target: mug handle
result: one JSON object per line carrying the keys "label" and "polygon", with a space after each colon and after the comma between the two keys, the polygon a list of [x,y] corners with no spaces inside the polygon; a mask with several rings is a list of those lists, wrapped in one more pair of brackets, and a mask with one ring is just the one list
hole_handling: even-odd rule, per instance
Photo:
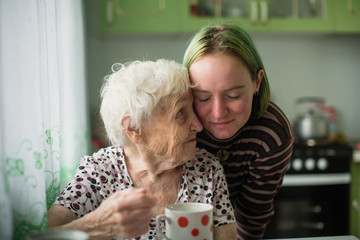
{"label": "mug handle", "polygon": [[156,218],[156,228],[158,233],[166,240],[172,240],[170,239],[164,234],[163,233],[161,229],[161,220],[164,219],[170,223],[171,223],[171,219],[162,214],[163,215],[158,215]]}

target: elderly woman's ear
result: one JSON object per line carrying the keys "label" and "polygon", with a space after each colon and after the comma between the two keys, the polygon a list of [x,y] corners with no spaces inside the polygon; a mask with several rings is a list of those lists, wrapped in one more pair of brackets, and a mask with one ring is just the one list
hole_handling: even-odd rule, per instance
{"label": "elderly woman's ear", "polygon": [[128,137],[130,141],[134,142],[135,143],[142,143],[141,129],[136,129],[131,126],[131,118],[129,115],[125,115],[122,119],[121,122],[122,126]]}

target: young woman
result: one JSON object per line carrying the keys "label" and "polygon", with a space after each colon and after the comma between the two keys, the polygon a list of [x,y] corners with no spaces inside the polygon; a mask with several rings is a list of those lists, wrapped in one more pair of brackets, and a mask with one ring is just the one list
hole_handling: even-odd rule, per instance
{"label": "young woman", "polygon": [[276,194],[281,186],[284,174],[287,169],[292,152],[293,136],[290,125],[284,113],[270,99],[270,91],[267,76],[261,59],[252,40],[246,31],[236,26],[220,24],[203,28],[193,37],[184,55],[184,64],[189,70],[191,83],[195,85],[193,89],[195,110],[204,128],[198,135],[198,146],[206,149],[219,157],[224,168],[230,192],[230,199],[233,205],[237,222],[237,231],[238,239],[261,239],[264,234],[267,225],[274,213],[273,202]]}

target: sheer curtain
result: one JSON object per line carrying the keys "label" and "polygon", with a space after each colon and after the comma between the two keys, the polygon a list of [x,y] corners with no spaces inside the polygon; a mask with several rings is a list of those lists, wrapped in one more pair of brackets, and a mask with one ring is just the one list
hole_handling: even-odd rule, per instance
{"label": "sheer curtain", "polygon": [[89,133],[86,103],[85,66],[82,0],[0,0],[0,158],[0,219],[1,223],[0,234],[0,239],[26,239],[26,235],[47,229],[46,217],[48,208],[72,176],[81,156],[89,153]]}

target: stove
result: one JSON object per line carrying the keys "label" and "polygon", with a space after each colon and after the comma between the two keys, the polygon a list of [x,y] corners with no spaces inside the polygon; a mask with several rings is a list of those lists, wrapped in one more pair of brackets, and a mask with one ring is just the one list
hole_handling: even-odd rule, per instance
{"label": "stove", "polygon": [[350,145],[342,143],[335,143],[320,145],[309,146],[305,144],[296,143],[294,144],[293,155],[289,167],[284,179],[283,186],[320,185],[343,184],[348,184],[351,182],[350,167],[353,150]]}
{"label": "stove", "polygon": [[265,239],[276,238],[334,236],[349,235],[350,187],[351,180],[350,167],[353,150],[351,146],[345,143],[329,143],[310,145],[306,143],[294,143],[293,155],[287,172],[283,181],[283,186],[276,197],[274,202],[275,214],[268,226],[264,237]]}

